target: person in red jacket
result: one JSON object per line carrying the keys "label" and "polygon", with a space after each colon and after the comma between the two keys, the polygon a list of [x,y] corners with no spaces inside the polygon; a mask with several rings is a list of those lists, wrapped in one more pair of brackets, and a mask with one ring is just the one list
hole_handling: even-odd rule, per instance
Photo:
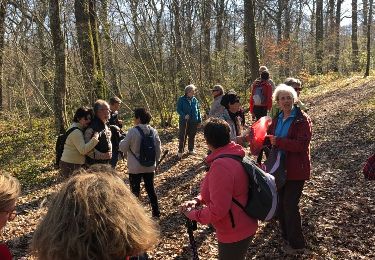
{"label": "person in red jacket", "polygon": [[200,191],[200,195],[193,200],[185,202],[181,206],[181,211],[190,219],[203,224],[212,224],[215,228],[218,241],[219,260],[245,259],[246,254],[251,238],[256,232],[258,224],[256,220],[250,217],[239,207],[232,202],[233,197],[243,205],[247,204],[248,194],[248,177],[241,163],[231,158],[217,158],[219,155],[228,154],[244,157],[246,153],[241,146],[230,141],[230,129],[228,123],[222,119],[214,118],[210,118],[206,123],[204,129],[204,136],[208,147],[211,152],[206,158],[206,162],[210,168],[201,184]]}
{"label": "person in red jacket", "polygon": [[272,87],[269,81],[269,72],[266,70],[261,72],[260,78],[256,79],[251,86],[250,105],[249,109],[253,120],[258,120],[262,117],[267,115],[267,112],[271,109],[272,105]]}
{"label": "person in red jacket", "polygon": [[[21,190],[20,185],[17,179],[9,175],[4,173],[0,173],[0,231],[4,228],[8,221],[12,221],[16,217],[16,213],[15,206]],[[6,245],[0,243],[0,260],[11,260],[12,256],[10,251]]]}
{"label": "person in red jacket", "polygon": [[306,244],[302,231],[301,222],[301,218],[298,206],[305,181],[309,179],[311,166],[310,161],[310,142],[312,134],[312,125],[311,120],[308,115],[295,105],[297,98],[297,93],[292,87],[282,84],[275,89],[273,97],[280,107],[281,111],[278,117],[274,118],[269,128],[268,133],[270,144],[280,149],[285,155],[286,183],[279,191],[279,220],[283,238],[287,240],[288,245],[285,249],[286,253],[299,253],[304,251]]}

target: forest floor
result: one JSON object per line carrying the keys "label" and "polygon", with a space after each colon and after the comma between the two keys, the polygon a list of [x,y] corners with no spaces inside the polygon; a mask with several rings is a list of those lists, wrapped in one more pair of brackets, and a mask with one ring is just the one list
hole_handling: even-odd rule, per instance
{"label": "forest floor", "polygon": [[[375,182],[366,181],[363,177],[361,169],[365,161],[375,150],[375,78],[352,77],[328,82],[322,85],[307,89],[302,92],[302,99],[310,109],[308,113],[313,120],[313,138],[311,143],[312,173],[311,180],[306,183],[300,205],[303,229],[309,249],[304,255],[286,256],[282,250],[282,241],[276,220],[261,224],[248,250],[248,259],[375,259]],[[0,163],[2,169],[12,173],[21,180],[23,191],[17,207],[19,214],[17,218],[8,224],[3,233],[1,239],[7,242],[17,260],[23,256],[29,259],[28,244],[44,210],[39,205],[60,187],[56,179],[57,174],[52,165],[54,155],[53,148],[55,140],[52,131],[46,129],[52,129],[50,120],[27,122],[16,121],[3,115],[0,119],[0,131],[2,135],[0,142]],[[196,143],[197,155],[184,156],[182,160],[178,160],[176,155],[177,141],[177,129],[171,128],[159,131],[162,138],[163,149],[169,149],[170,152],[162,163],[156,176],[155,183],[162,214],[160,221],[161,237],[160,242],[150,253],[151,259],[191,259],[191,252],[184,219],[178,211],[180,203],[198,194],[199,184],[205,173],[203,162],[206,152],[206,147],[201,133],[198,134]],[[217,259],[217,245],[213,229],[207,226],[198,225],[198,230],[194,232],[198,247],[200,259]],[[126,167],[122,161],[117,168],[127,183]],[[142,201],[147,208],[148,197],[143,192]]]}

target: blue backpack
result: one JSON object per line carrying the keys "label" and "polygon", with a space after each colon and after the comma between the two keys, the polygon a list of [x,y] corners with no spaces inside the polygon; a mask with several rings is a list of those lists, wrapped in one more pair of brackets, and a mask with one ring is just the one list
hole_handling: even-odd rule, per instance
{"label": "blue backpack", "polygon": [[136,126],[136,130],[137,129],[141,136],[140,150],[140,154],[138,158],[130,149],[130,151],[142,166],[149,167],[154,165],[156,161],[156,151],[155,147],[154,134],[152,130],[150,128],[150,133],[147,135],[145,135],[142,129],[138,126]]}

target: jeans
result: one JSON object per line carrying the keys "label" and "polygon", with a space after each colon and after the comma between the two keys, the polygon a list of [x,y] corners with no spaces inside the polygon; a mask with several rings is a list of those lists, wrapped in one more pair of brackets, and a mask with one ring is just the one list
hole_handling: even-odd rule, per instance
{"label": "jeans", "polygon": [[152,210],[152,216],[155,217],[160,217],[160,212],[158,204],[157,197],[154,187],[154,172],[149,172],[151,173],[145,173],[129,174],[129,178],[130,186],[132,193],[137,197],[141,196],[140,195],[140,184],[142,179],[142,177],[144,182],[146,191],[148,195],[150,202]]}

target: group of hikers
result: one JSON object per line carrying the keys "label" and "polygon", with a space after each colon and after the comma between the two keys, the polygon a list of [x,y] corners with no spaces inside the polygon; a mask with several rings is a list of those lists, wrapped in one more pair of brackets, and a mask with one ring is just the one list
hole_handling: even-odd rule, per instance
{"label": "group of hikers", "polygon": [[[155,169],[161,156],[161,143],[157,130],[150,126],[151,113],[143,108],[134,109],[133,120],[134,126],[127,131],[123,130],[123,122],[119,118],[118,111],[122,102],[119,98],[113,97],[109,101],[97,100],[91,108],[81,107],[75,112],[72,124],[64,135],[61,158],[57,159],[60,175],[65,181],[48,204],[48,212],[36,228],[31,245],[32,253],[40,259],[133,259],[147,259],[146,251],[156,244],[160,235],[156,222],[161,216],[154,184]],[[245,122],[245,113],[240,103],[240,96],[233,90],[225,91],[221,85],[215,85],[212,89],[213,102],[203,127],[203,132],[209,153],[205,159],[208,169],[200,187],[200,192],[194,199],[181,203],[180,210],[188,219],[213,226],[218,240],[219,259],[245,259],[248,247],[258,227],[258,220],[246,213],[240,205],[246,205],[249,194],[249,179],[241,162],[233,157],[244,158],[247,152],[247,143],[253,140]],[[258,166],[262,166],[262,152],[268,157],[270,149],[277,149],[284,161],[286,180],[277,190],[279,200],[276,218],[279,222],[285,253],[292,254],[303,253],[306,245],[302,230],[299,203],[305,181],[310,178],[310,143],[312,132],[312,125],[305,106],[300,100],[301,83],[298,79],[288,78],[285,83],[275,86],[265,65],[259,68],[260,77],[250,86],[250,113],[254,122],[267,115],[272,117],[262,151],[256,154]],[[195,154],[195,137],[202,121],[201,109],[196,95],[197,88],[192,84],[185,87],[185,93],[177,100],[177,112],[179,116],[179,140],[177,156],[183,159],[186,141],[189,154]],[[0,228],[15,217],[15,205],[20,192],[20,186],[16,178],[1,173],[0,184]],[[119,157],[126,158],[130,188],[123,182],[115,170]],[[149,198],[152,212],[150,217],[138,200],[142,178]],[[9,250],[1,244],[0,259],[12,259]]]}

